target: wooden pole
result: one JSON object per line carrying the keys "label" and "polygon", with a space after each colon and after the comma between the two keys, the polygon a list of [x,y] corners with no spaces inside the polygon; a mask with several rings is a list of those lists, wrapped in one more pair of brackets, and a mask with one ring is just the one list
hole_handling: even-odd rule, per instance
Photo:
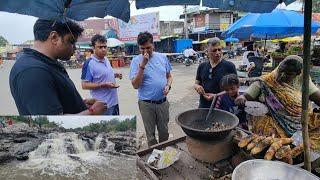
{"label": "wooden pole", "polygon": [[308,122],[308,114],[309,92],[309,84],[310,62],[310,56],[311,34],[311,27],[312,5],[312,1],[310,0],[305,0],[304,2],[305,6],[304,17],[304,33],[303,54],[303,74],[302,95],[302,120],[301,118],[302,126],[303,143],[304,149],[304,167],[306,170],[311,171],[310,151],[309,144]]}

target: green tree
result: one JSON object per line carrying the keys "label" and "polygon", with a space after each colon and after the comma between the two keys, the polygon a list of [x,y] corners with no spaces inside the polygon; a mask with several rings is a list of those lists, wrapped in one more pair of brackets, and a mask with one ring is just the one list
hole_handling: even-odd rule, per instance
{"label": "green tree", "polygon": [[8,41],[2,36],[0,36],[0,48],[2,46],[6,46],[7,43],[8,45]]}
{"label": "green tree", "polygon": [[313,3],[312,8],[312,12],[316,13],[320,13],[320,0],[313,0],[312,3]]}

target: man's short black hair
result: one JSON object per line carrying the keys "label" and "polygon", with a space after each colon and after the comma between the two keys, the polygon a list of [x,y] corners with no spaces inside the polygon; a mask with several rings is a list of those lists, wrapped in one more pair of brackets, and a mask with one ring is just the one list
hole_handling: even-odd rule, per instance
{"label": "man's short black hair", "polygon": [[223,76],[221,80],[221,85],[220,85],[222,89],[226,88],[226,87],[235,85],[236,86],[240,85],[240,83],[237,75],[235,74],[230,74]]}
{"label": "man's short black hair", "polygon": [[138,36],[137,41],[138,45],[142,45],[148,42],[153,43],[153,35],[150,33],[146,31],[144,32],[140,32]]}
{"label": "man's short black hair", "polygon": [[79,37],[83,31],[84,29],[79,25],[75,22],[70,20],[65,20],[64,22],[52,20],[38,19],[34,25],[33,29],[34,35],[36,41],[46,41],[52,31],[56,31],[62,38],[66,35],[72,33],[74,37]]}
{"label": "man's short black hair", "polygon": [[104,38],[106,37],[98,34],[94,35],[91,39],[91,43],[92,47],[95,47],[96,42],[105,43],[107,42],[106,38]]}

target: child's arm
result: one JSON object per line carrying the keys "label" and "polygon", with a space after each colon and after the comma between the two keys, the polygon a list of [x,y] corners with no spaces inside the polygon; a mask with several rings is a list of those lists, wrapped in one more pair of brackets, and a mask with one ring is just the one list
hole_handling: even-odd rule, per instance
{"label": "child's arm", "polygon": [[221,96],[218,96],[216,99],[215,105],[214,108],[219,109],[220,109],[221,105]]}

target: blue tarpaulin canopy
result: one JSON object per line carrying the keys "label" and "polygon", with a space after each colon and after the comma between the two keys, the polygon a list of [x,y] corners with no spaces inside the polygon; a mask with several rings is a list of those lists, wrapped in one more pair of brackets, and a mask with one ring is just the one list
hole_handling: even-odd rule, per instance
{"label": "blue tarpaulin canopy", "polygon": [[4,11],[7,12],[33,16],[44,19],[53,20],[60,20],[64,17],[79,21],[86,19],[90,17],[97,17],[102,18],[109,15],[122,20],[128,22],[130,18],[130,5],[128,0],[22,0],[24,1],[16,0],[9,0],[7,1],[1,1],[0,6],[0,11]]}
{"label": "blue tarpaulin canopy", "polygon": [[139,9],[151,7],[155,7],[171,5],[200,5],[200,0],[136,0],[136,8]]}
{"label": "blue tarpaulin canopy", "polygon": [[[291,11],[282,9],[275,9],[270,13],[264,13],[260,14],[254,13],[250,13],[245,16],[236,22],[222,33],[222,37],[233,37],[241,39],[249,39],[250,37],[268,39],[275,39],[295,36],[303,34],[304,30],[304,18],[303,14],[295,11]],[[319,27],[320,29],[320,24],[312,21],[312,33],[316,33]]]}
{"label": "blue tarpaulin canopy", "polygon": [[275,8],[276,8],[278,4],[283,2],[287,5],[297,0],[202,0],[202,5],[208,7],[214,8],[218,8],[222,10],[233,10],[249,12],[256,13],[270,12]]}
{"label": "blue tarpaulin canopy", "polygon": [[237,38],[230,37],[223,40],[226,42],[239,42],[239,39]]}

